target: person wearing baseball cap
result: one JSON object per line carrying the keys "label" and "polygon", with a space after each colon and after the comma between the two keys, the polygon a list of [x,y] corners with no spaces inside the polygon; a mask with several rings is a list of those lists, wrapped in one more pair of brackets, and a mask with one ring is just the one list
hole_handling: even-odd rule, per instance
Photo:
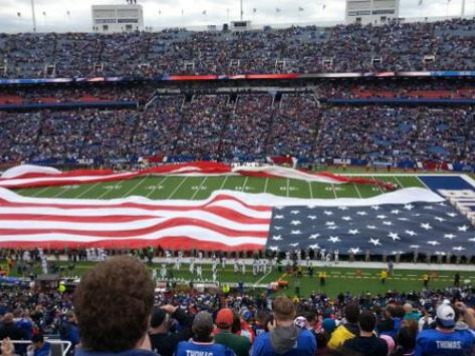
{"label": "person wearing baseball cap", "polygon": [[179,343],[174,354],[176,356],[201,356],[205,355],[220,356],[236,356],[235,352],[231,349],[224,345],[215,343],[213,337],[213,328],[214,330],[213,320],[211,314],[205,311],[200,311],[195,317],[192,326],[193,338],[187,342],[183,341]]}
{"label": "person wearing baseball cap", "polygon": [[[468,310],[464,303],[457,302],[454,306],[444,303],[439,306],[436,311],[436,329],[426,329],[420,332],[416,340],[415,356],[437,355],[452,356],[471,355],[475,344],[475,318],[472,312]],[[463,318],[471,330],[456,330],[455,327],[459,317]]]}
{"label": "person wearing baseball cap", "polygon": [[237,356],[248,356],[250,348],[250,342],[248,338],[244,336],[236,335],[231,332],[232,327],[234,318],[234,314],[232,310],[228,308],[222,308],[218,313],[215,320],[218,330],[217,334],[215,334],[215,342],[226,346],[233,350]]}
{"label": "person wearing baseball cap", "polygon": [[[151,315],[149,332],[152,349],[154,352],[162,356],[172,356],[179,342],[188,340],[192,335],[191,329],[193,318],[187,315],[184,310],[176,306],[170,305],[165,305],[163,306],[154,308]],[[179,331],[172,333],[170,329],[172,319],[176,320],[180,326]]]}

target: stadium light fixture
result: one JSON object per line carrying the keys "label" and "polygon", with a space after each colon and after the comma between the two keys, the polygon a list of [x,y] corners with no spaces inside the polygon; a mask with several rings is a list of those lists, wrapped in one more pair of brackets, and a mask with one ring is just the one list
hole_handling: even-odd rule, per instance
{"label": "stadium light fixture", "polygon": [[36,20],[35,7],[34,0],[31,0],[32,14],[33,28],[33,32],[36,33]]}

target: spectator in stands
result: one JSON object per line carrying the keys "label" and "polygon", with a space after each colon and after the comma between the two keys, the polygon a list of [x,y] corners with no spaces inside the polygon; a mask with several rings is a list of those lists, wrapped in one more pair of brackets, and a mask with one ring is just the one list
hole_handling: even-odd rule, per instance
{"label": "spectator in stands", "polygon": [[222,308],[218,313],[216,317],[217,332],[215,335],[215,342],[226,346],[233,350],[237,356],[249,356],[249,350],[251,345],[249,340],[247,337],[233,334],[231,331],[234,319],[234,314],[232,310],[228,308]]}
{"label": "spectator in stands", "polygon": [[[192,336],[191,325],[192,327],[193,318],[188,315],[179,307],[168,304],[161,307],[156,307],[153,311],[150,323],[150,328],[149,332],[152,348],[154,352],[162,356],[172,356],[177,346],[180,341],[187,341]],[[170,331],[172,319],[176,320],[178,323],[178,331],[174,332]]]}
{"label": "spectator in stands", "polygon": [[[27,336],[25,332],[20,327],[15,324],[13,315],[12,313],[8,313],[4,315],[0,328],[0,340],[7,338],[11,340],[27,340]],[[15,349],[18,354],[22,352],[27,348],[23,345],[15,345]]]}
{"label": "spectator in stands", "polygon": [[291,300],[285,297],[277,297],[272,304],[272,308],[274,316],[274,320],[268,324],[269,332],[262,334],[256,338],[252,347],[251,356],[263,356],[276,355],[295,356],[299,355],[314,356],[316,352],[317,348],[316,340],[313,334],[307,330],[300,330],[294,324],[294,319],[296,315],[295,305]]}
{"label": "spectator in stands", "polygon": [[376,318],[373,312],[369,311],[362,311],[358,318],[358,323],[360,330],[359,335],[356,336],[345,341],[342,346],[343,352],[352,352],[364,354],[366,356],[388,356],[388,346],[386,342],[376,336],[374,332],[376,325]]}
{"label": "spectator in stands", "polygon": [[360,311],[359,305],[356,303],[351,303],[345,306],[344,312],[345,322],[334,330],[329,341],[327,345],[329,349],[336,350],[340,348],[346,341],[359,335],[359,328],[358,323]]}
{"label": "spectator in stands", "polygon": [[192,327],[193,337],[191,341],[183,341],[179,343],[175,352],[175,356],[198,356],[202,355],[225,356],[235,356],[235,352],[226,346],[220,344],[216,344],[213,339],[213,327],[214,329],[213,320],[211,314],[205,311],[201,311],[195,316]]}
{"label": "spectator in stands", "polygon": [[71,354],[75,354],[74,353],[75,346],[79,344],[80,340],[79,330],[76,317],[73,311],[68,311],[65,316],[65,320],[61,324],[59,329],[61,340],[70,341],[72,345],[70,351]]}
{"label": "spectator in stands", "polygon": [[[471,355],[475,342],[474,329],[475,331],[475,318],[472,310],[468,310],[465,304],[461,302],[457,302],[454,306],[444,303],[437,308],[436,315],[436,329],[426,329],[420,332],[416,339],[415,356],[420,356],[439,355],[450,356]],[[466,323],[470,330],[457,330],[455,325],[460,316]]]}
{"label": "spectator in stands", "polygon": [[144,265],[135,258],[124,256],[110,258],[104,262],[100,263],[84,275],[75,292],[74,299],[74,305],[79,327],[81,332],[81,347],[76,349],[76,356],[89,356],[100,355],[105,352],[114,353],[120,353],[125,356],[150,356],[155,355],[151,350],[151,344],[147,333],[154,299],[154,285],[149,272]]}
{"label": "spectator in stands", "polygon": [[42,334],[37,334],[33,336],[32,340],[32,344],[28,348],[28,355],[31,356],[50,356],[52,352],[51,348],[51,344],[47,342],[45,342],[44,337]]}

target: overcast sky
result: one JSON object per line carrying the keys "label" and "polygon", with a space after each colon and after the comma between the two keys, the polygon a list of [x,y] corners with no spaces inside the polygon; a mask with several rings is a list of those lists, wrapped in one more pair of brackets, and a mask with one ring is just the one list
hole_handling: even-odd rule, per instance
{"label": "overcast sky", "polygon": [[[137,0],[144,7],[145,26],[156,29],[167,27],[202,26],[222,23],[239,18],[239,0]],[[244,0],[244,17],[256,24],[273,24],[341,22],[344,18],[345,0]],[[125,4],[126,0],[34,0],[36,5],[37,28],[39,32],[60,31],[86,31],[92,28],[91,13],[91,4]],[[0,32],[22,32],[31,31],[32,27],[30,0],[0,0]],[[400,0],[401,4],[400,16],[405,17],[442,16],[456,16],[461,14],[462,0],[423,0],[423,5],[419,6],[420,0]],[[466,0],[466,15],[475,15],[475,0]],[[304,10],[299,12],[299,7]],[[205,10],[207,15],[202,15]]]}

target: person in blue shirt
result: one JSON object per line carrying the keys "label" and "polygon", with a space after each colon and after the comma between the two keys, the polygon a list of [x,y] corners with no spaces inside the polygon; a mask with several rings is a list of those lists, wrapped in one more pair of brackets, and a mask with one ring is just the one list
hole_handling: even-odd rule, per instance
{"label": "person in blue shirt", "polygon": [[[444,303],[437,308],[436,315],[436,329],[426,329],[420,332],[416,340],[415,356],[455,356],[472,355],[474,347],[475,341],[474,331],[475,327],[475,318],[471,311],[468,311],[466,307],[463,303],[459,302],[454,306]],[[465,330],[456,330],[456,322],[461,314],[469,328]]]}
{"label": "person in blue shirt", "polygon": [[29,349],[27,354],[33,356],[50,356],[51,354],[51,344],[47,342],[46,343],[42,334],[37,334],[32,336],[32,345],[30,345]]}
{"label": "person in blue shirt", "polygon": [[268,323],[269,332],[259,335],[254,342],[251,351],[251,356],[271,356],[275,355],[284,356],[314,356],[317,348],[316,339],[314,335],[309,331],[300,329],[294,325],[294,319],[296,315],[295,305],[291,300],[286,297],[279,297],[274,300],[272,305],[274,320]]}
{"label": "person in blue shirt", "polygon": [[213,324],[213,320],[211,314],[205,311],[201,311],[195,317],[192,326],[193,338],[187,342],[183,341],[178,344],[174,355],[177,356],[236,356],[235,352],[231,349],[223,345],[214,343],[213,334],[214,325]]}

